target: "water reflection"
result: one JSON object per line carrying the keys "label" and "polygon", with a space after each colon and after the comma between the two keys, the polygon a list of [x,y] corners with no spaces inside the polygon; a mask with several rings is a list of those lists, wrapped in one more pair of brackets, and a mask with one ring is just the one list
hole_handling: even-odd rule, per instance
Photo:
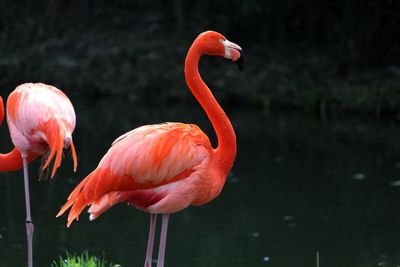
{"label": "water reflection", "polygon": [[[316,266],[316,253],[319,252],[320,266],[397,266],[400,262],[399,224],[400,220],[398,209],[400,205],[399,171],[400,153],[399,128],[395,123],[353,121],[322,123],[312,119],[277,115],[269,117],[247,111],[228,111],[237,130],[238,142],[238,158],[221,196],[209,205],[198,208],[190,208],[171,217],[167,247],[166,266]],[[197,122],[211,136],[210,127],[198,105],[170,108],[162,106],[142,108],[134,104],[126,105],[124,98],[111,101],[105,100],[75,105],[78,117],[75,141],[79,157],[78,173],[72,173],[72,161],[67,157],[55,179],[50,181],[31,180],[33,210],[36,231],[34,241],[35,262],[37,266],[47,266],[67,249],[72,252],[80,252],[86,249],[97,255],[104,254],[107,260],[127,266],[141,266],[144,262],[149,216],[123,204],[118,205],[107,212],[94,222],[89,222],[84,212],[79,221],[66,230],[66,216],[56,220],[55,214],[69,193],[79,180],[91,171],[116,137],[139,125],[165,121]],[[1,174],[0,185],[3,193],[0,200],[0,266],[24,266],[26,241],[24,220],[25,214],[23,203],[23,182],[21,173]],[[8,140],[5,129],[1,129],[1,140]],[[31,175],[38,169],[38,162],[30,167]],[[2,152],[9,149],[11,145],[1,143]]]}

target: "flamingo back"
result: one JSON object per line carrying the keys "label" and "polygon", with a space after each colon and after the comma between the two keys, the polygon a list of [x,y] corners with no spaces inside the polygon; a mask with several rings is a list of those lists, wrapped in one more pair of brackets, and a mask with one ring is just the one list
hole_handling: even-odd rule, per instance
{"label": "flamingo back", "polygon": [[76,170],[77,164],[76,154],[72,139],[72,133],[75,127],[76,119],[74,109],[68,97],[60,90],[52,86],[40,83],[29,83],[18,86],[10,95],[7,100],[7,120],[9,127],[11,138],[16,148],[23,154],[27,154],[32,151],[42,154],[50,150],[49,156],[44,164],[43,169],[48,167],[53,158],[55,159],[51,176],[52,178],[60,165],[62,157],[62,151],[64,147],[71,147],[72,155],[74,163],[74,170]]}
{"label": "flamingo back", "polygon": [[[61,216],[68,208],[72,207],[68,217],[68,227],[74,219],[78,219],[80,213],[86,206],[91,205],[89,211],[93,220],[114,204],[124,201],[146,211],[170,197],[169,203],[164,203],[162,208],[171,211],[177,211],[190,205],[196,195],[194,185],[189,178],[198,177],[207,170],[206,166],[212,154],[212,148],[208,137],[195,125],[179,123],[164,123],[139,127],[123,135],[114,141],[111,147],[102,159],[96,169],[83,180],[73,191],[57,216]],[[176,193],[179,187],[180,193]],[[172,198],[172,194],[177,194]]]}

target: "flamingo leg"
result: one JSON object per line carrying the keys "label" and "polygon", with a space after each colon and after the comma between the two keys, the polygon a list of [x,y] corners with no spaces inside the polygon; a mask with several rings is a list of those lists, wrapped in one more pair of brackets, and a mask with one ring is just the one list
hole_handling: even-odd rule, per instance
{"label": "flamingo leg", "polygon": [[22,155],[23,163],[24,183],[25,193],[26,215],[26,228],[27,236],[28,258],[28,267],[32,267],[33,265],[32,241],[33,237],[34,227],[32,220],[31,214],[30,203],[29,182],[28,169],[28,163],[27,156]]}
{"label": "flamingo leg", "polygon": [[164,267],[165,250],[166,246],[167,232],[168,228],[169,214],[163,214],[162,217],[162,222],[160,238],[159,252],[158,255],[157,267]]}
{"label": "flamingo leg", "polygon": [[150,221],[150,227],[148,239],[148,243],[147,247],[146,258],[144,267],[151,267],[152,257],[154,243],[154,239],[156,226],[157,214],[151,214]]}

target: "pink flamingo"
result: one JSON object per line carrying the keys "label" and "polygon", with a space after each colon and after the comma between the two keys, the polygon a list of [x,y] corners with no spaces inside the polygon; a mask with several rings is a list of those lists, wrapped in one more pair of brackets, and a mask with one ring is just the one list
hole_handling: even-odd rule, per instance
{"label": "pink flamingo", "polygon": [[[57,169],[61,164],[63,148],[71,147],[72,155],[74,163],[74,172],[77,167],[77,161],[76,154],[72,139],[72,135],[75,125],[75,113],[72,105],[70,101],[64,93],[55,87],[41,83],[27,83],[18,86],[9,96],[7,100],[7,121],[12,141],[15,146],[12,151],[6,154],[0,154],[0,172],[14,171],[23,168],[24,176],[26,215],[26,226],[28,246],[28,266],[32,267],[33,263],[32,248],[32,241],[34,228],[31,215],[29,187],[28,163],[43,154],[47,159],[43,166],[44,171],[55,157],[51,178],[54,176]],[[0,96],[0,125],[4,117],[4,108],[2,99]]]}
{"label": "pink flamingo", "polygon": [[216,132],[218,140],[218,147],[213,149],[207,136],[197,125],[169,122],[161,124],[143,126],[128,132],[116,139],[95,170],[86,177],[72,192],[57,216],[61,216],[68,208],[72,207],[69,213],[67,226],[69,227],[74,219],[78,220],[79,215],[86,206],[91,205],[88,211],[92,221],[113,205],[122,202],[126,202],[150,214],[150,229],[145,263],[145,267],[151,266],[153,246],[157,214],[162,214],[162,221],[160,243],[157,266],[164,267],[164,260],[169,214],[179,211],[191,205],[198,206],[208,203],[219,195],[225,182],[227,175],[233,164],[236,154],[236,139],[234,130],[228,118],[200,76],[198,69],[199,60],[203,54],[218,56],[222,56],[236,62],[241,66],[241,47],[229,41],[222,35],[213,31],[208,31],[201,34],[196,38],[187,55],[185,63],[185,75],[188,86],[207,114]]}

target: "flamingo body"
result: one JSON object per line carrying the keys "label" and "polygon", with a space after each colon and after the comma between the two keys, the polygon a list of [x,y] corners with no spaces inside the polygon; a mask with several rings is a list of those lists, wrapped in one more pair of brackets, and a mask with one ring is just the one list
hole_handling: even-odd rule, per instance
{"label": "flamingo body", "polygon": [[[55,87],[41,83],[27,83],[19,86],[10,94],[7,100],[7,121],[11,137],[14,147],[11,152],[4,154],[0,154],[0,172],[13,171],[23,168],[24,178],[26,217],[27,246],[28,256],[28,267],[33,267],[33,236],[34,228],[31,215],[30,202],[28,163],[29,162],[42,155],[47,158],[42,170],[47,169],[51,161],[55,158],[51,176],[53,177],[57,169],[61,164],[63,148],[71,147],[75,171],[77,166],[77,159],[75,150],[72,139],[72,133],[74,129],[76,120],[74,110],[70,101],[64,93]],[[4,108],[2,99],[0,96],[0,125],[4,117]]]}
{"label": "flamingo body", "polygon": [[75,127],[76,120],[74,110],[70,101],[62,91],[52,86],[40,83],[35,84],[31,83],[19,85],[10,95],[7,100],[7,121],[12,141],[15,147],[21,154],[26,155],[30,154],[42,155],[50,149],[50,154],[43,168],[46,168],[55,156],[55,161],[51,176],[53,177],[57,169],[61,163],[63,148],[71,146],[74,163],[74,168],[76,171],[77,162],[76,155],[72,139],[72,133]]}
{"label": "flamingo body", "polygon": [[163,214],[160,239],[160,246],[157,267],[164,267],[164,257],[169,214],[179,211],[191,205],[201,205],[210,201],[219,195],[225,182],[227,175],[233,164],[236,154],[236,137],[232,126],[228,118],[200,76],[198,69],[198,64],[202,55],[222,56],[238,63],[241,58],[241,48],[216,32],[208,31],[201,34],[196,38],[189,51],[185,61],[185,77],[189,88],[205,111],[215,130],[218,140],[217,148],[212,147],[208,138],[197,125],[178,123],[167,123],[144,126],[135,129],[116,139],[95,170],[91,173],[73,190],[68,199],[57,215],[60,216],[70,208],[67,226],[69,227],[74,219],[78,220],[79,215],[86,206],[90,206],[89,211],[91,220],[96,218],[113,205],[122,202],[126,202],[151,214],[150,229],[145,263],[145,267],[151,266],[155,226],[157,214]]}
{"label": "flamingo body", "polygon": [[124,201],[150,213],[171,213],[179,211],[192,204],[197,205],[205,204],[215,198],[220,192],[225,180],[224,175],[215,171],[212,165],[212,159],[214,151],[207,136],[196,125],[179,123],[164,123],[139,127],[121,136],[113,142],[112,146],[99,163],[98,167],[81,182],[71,194],[58,216],[65,212],[65,210],[72,206],[68,219],[68,227],[74,219],[78,219],[80,213],[87,205],[91,205],[89,211],[91,219],[95,219],[108,208],[117,203]]}

